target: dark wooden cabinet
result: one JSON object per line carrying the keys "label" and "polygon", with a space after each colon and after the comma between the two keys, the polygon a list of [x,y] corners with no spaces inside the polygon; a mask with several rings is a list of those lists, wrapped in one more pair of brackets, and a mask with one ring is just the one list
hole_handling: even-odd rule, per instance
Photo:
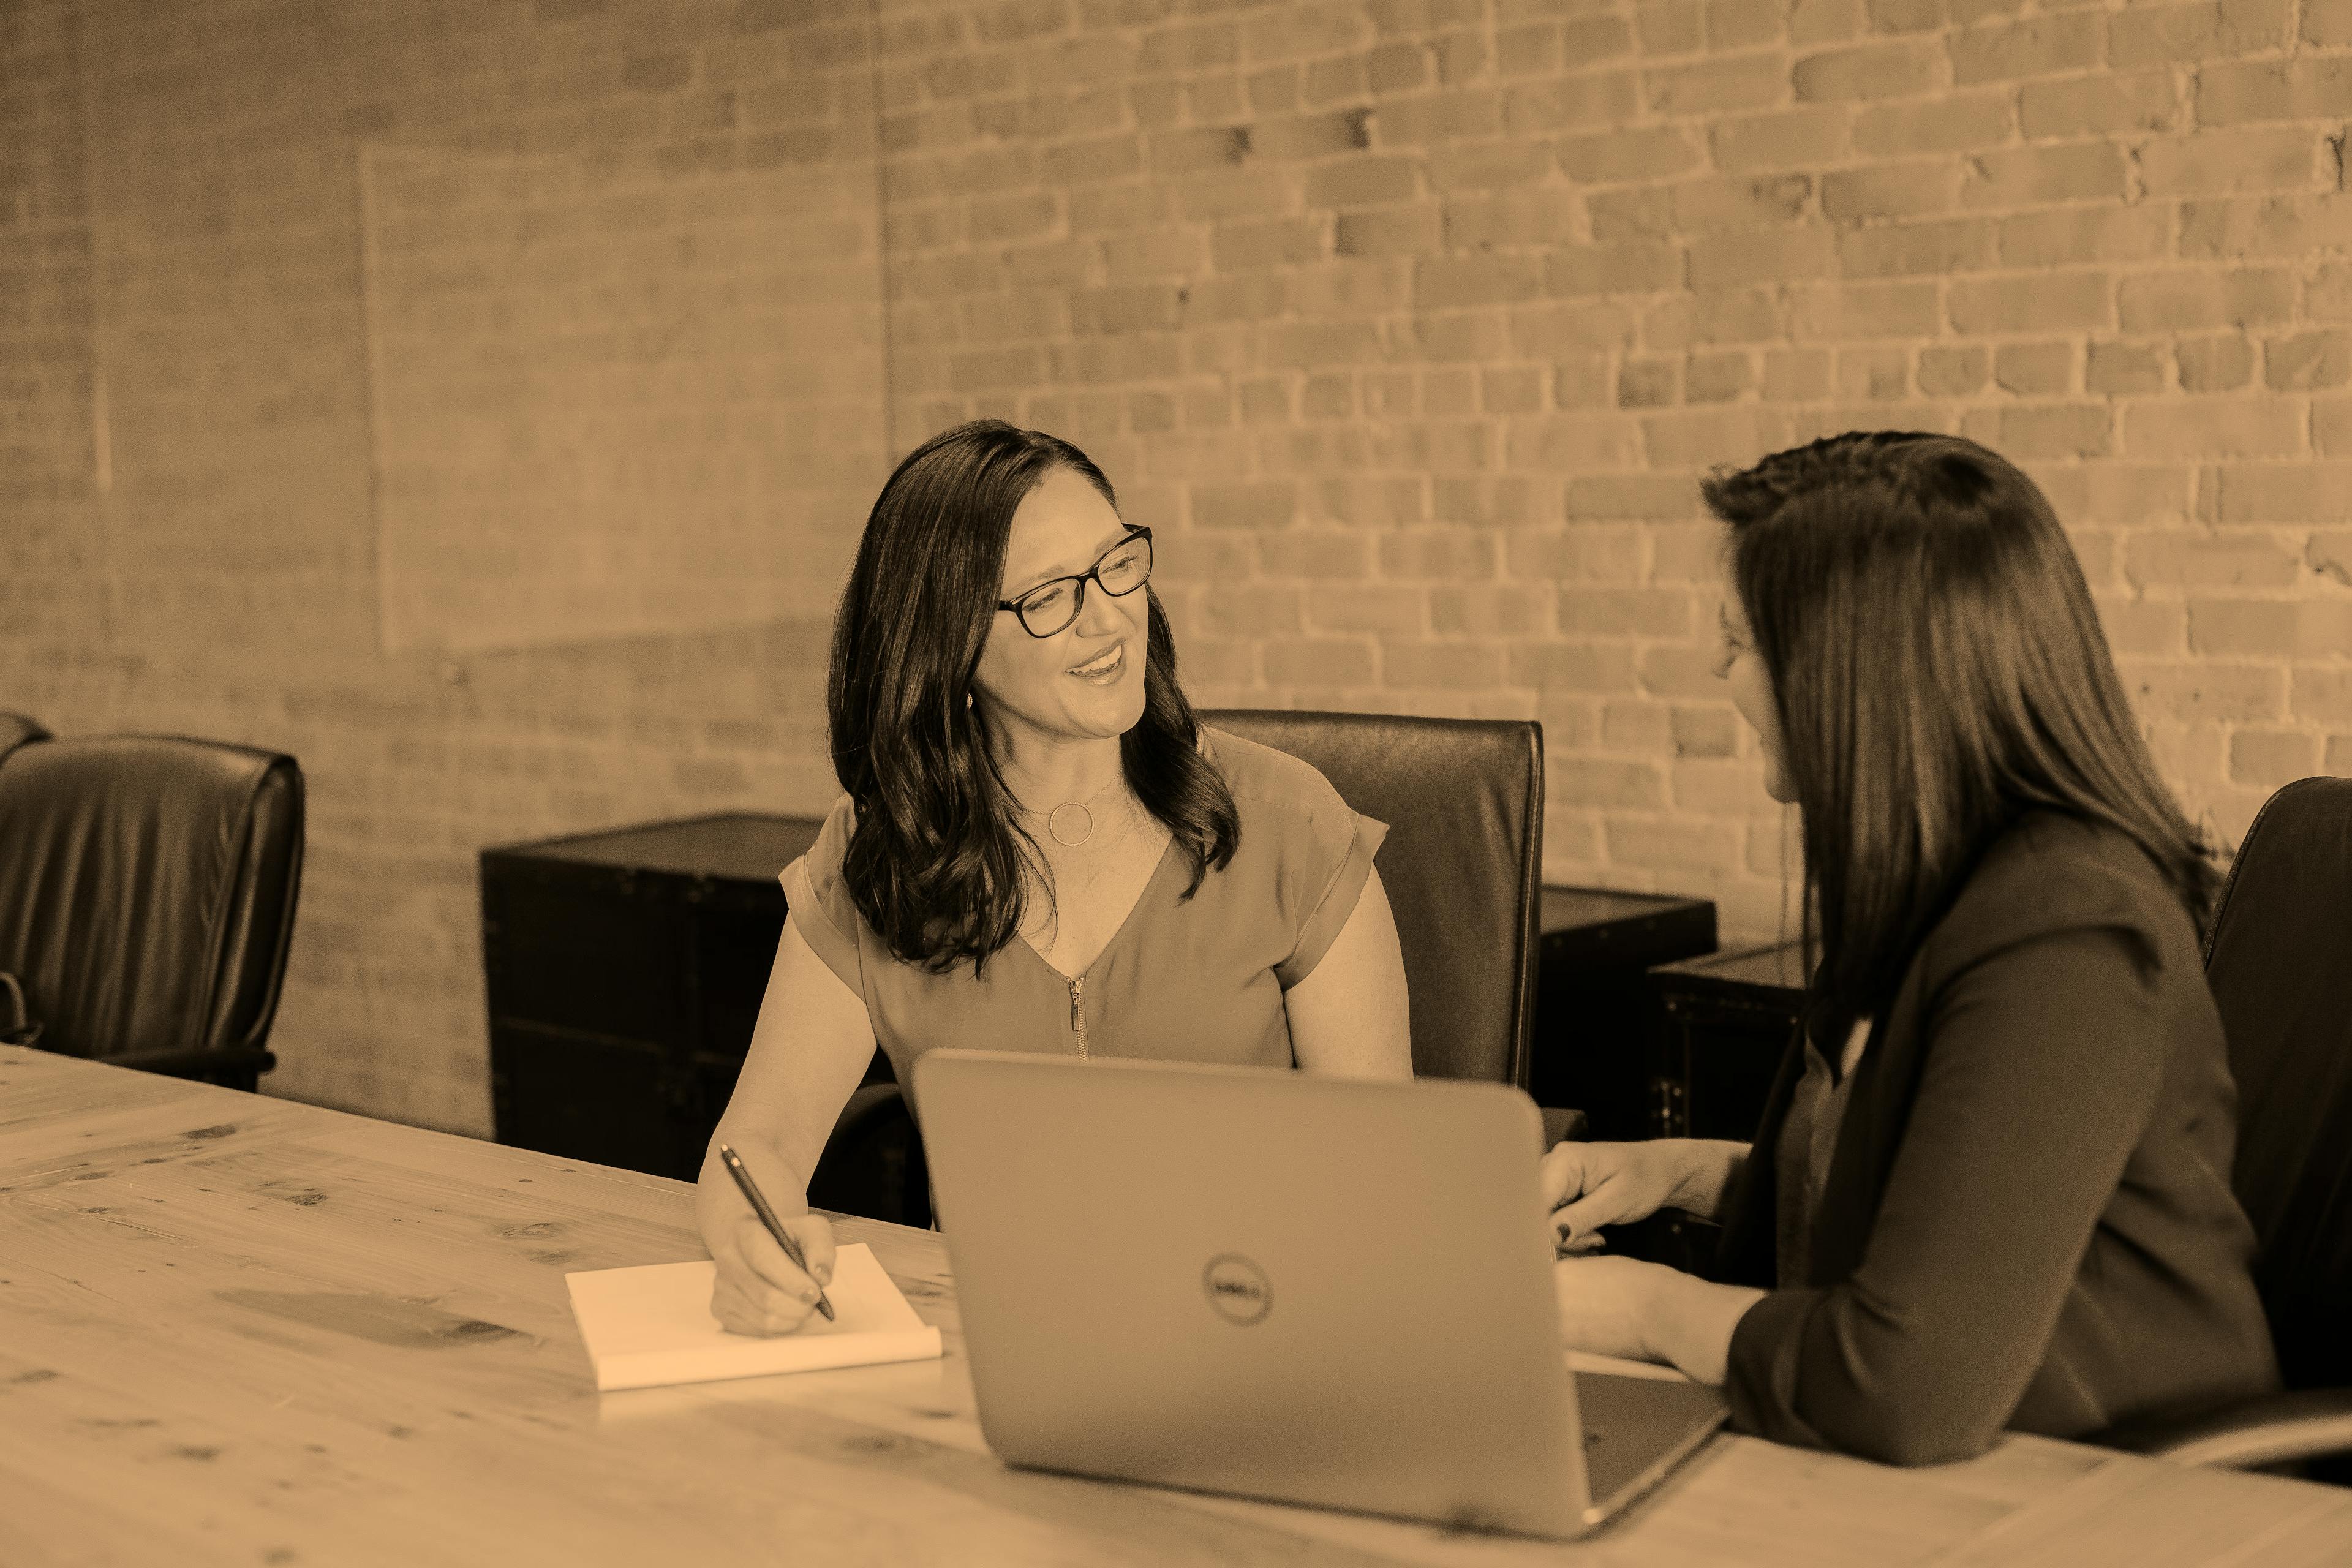
{"label": "dark wooden cabinet", "polygon": [[1654,1005],[1648,973],[1651,967],[1715,952],[1717,939],[1716,908],[1710,900],[1570,887],[1545,887],[1541,892],[1541,952],[1530,1089],[1539,1104],[1583,1110],[1593,1140],[1629,1140],[1649,1136]]}
{"label": "dark wooden cabinet", "polygon": [[787,910],[777,873],[812,844],[820,824],[812,819],[745,814],[710,816],[485,850],[479,855],[495,1129],[499,1142],[690,1181],[740,1070]]}
{"label": "dark wooden cabinet", "polygon": [[1804,978],[1800,943],[1749,946],[1662,966],[1652,973],[1658,1022],[1651,1079],[1651,1135],[1749,1141],[1756,1130],[1778,1067],[1801,1016]]}
{"label": "dark wooden cabinet", "polygon": [[[1748,946],[1662,966],[1649,974],[1656,1018],[1650,1065],[1649,1122],[1643,1136],[1683,1136],[1748,1142],[1755,1134],[1779,1065],[1801,1017],[1804,973],[1800,943]],[[1618,1250],[1704,1275],[1711,1269],[1720,1229],[1713,1223],[1670,1210],[1633,1227],[1616,1242]]]}

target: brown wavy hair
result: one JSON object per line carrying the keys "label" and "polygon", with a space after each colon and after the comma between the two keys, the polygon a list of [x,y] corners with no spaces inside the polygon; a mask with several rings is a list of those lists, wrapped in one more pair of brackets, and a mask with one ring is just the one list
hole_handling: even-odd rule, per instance
{"label": "brown wavy hair", "polygon": [[[941,973],[968,960],[977,970],[1017,936],[1024,909],[1024,866],[1052,884],[1034,839],[1020,825],[980,710],[966,703],[983,646],[995,622],[1011,522],[1023,500],[1055,468],[1076,471],[1117,509],[1112,484],[1081,449],[1057,437],[982,419],[937,434],[898,463],[871,510],[835,621],[828,684],[829,740],[836,773],[856,810],[842,875],[859,913],[896,957]],[[1144,713],[1119,742],[1126,781],[1190,862],[1189,899],[1210,870],[1223,870],[1239,844],[1239,816],[1225,782],[1199,749],[1197,720],[1178,682],[1175,647],[1164,610],[1148,585]]]}
{"label": "brown wavy hair", "polygon": [[1931,433],[1855,432],[1815,441],[1704,481],[1706,506],[1730,527],[1729,571],[1779,706],[1785,773],[1801,808],[1805,864],[1804,938],[1809,961],[1820,937],[1811,1006],[1816,1038],[1826,1045],[1890,1004],[1915,952],[1993,840],[2028,809],[2046,808],[2121,831],[2148,856],[2200,930],[2220,884],[2213,852],[2159,779],[2117,675],[2079,563],[2045,496],[2016,466],[1972,440]]}

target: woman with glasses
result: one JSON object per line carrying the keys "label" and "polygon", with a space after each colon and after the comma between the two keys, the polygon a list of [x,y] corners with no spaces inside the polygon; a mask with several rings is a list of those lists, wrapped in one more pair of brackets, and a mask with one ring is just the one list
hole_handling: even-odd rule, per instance
{"label": "woman with glasses", "polygon": [[1727,527],[1718,675],[1759,740],[1767,792],[1801,815],[1808,946],[1818,949],[1804,1026],[1790,1044],[1753,1143],[1683,1140],[1559,1145],[1543,1163],[1565,1248],[1669,1205],[1722,1220],[1717,1282],[1633,1259],[1585,1257],[1558,1265],[1564,1336],[1575,1347],[1668,1361],[1726,1389],[1736,1424],[1763,1436],[1905,1464],[1937,1462],[1981,1453],[2006,1428],[2073,1438],[2274,1390],[2279,1373],[2249,1267],[2255,1237],[2231,1187],[2237,1108],[2221,1020],[2203,976],[2199,935],[2219,880],[2208,850],[2159,778],[2141,738],[2070,543],[2039,488],[1998,454],[1958,437],[1874,431],[1821,440],[1707,481],[1704,499]]}
{"label": "woman with glasses", "polygon": [[782,873],[790,911],[745,1066],[714,1140],[735,1146],[803,1250],[805,1273],[769,1237],[715,1156],[706,1160],[698,1194],[698,1225],[719,1266],[712,1311],[736,1332],[782,1333],[803,1321],[834,1257],[829,1226],[803,1210],[807,1177],[878,1041],[904,1086],[920,1055],[940,1046],[1287,1067],[1330,1074],[1402,1079],[1411,1074],[1405,981],[1392,916],[1371,858],[1386,827],[1352,812],[1318,771],[1288,755],[1198,725],[1178,682],[1171,627],[1150,587],[1153,536],[1120,519],[1112,484],[1083,452],[1056,437],[987,420],[937,435],[900,463],[873,507],[835,623],[828,694],[831,751],[845,790],[811,850]]}

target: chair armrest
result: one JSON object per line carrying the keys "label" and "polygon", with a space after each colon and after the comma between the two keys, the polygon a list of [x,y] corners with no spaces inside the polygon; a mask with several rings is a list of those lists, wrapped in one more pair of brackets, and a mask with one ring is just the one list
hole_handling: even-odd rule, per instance
{"label": "chair armrest", "polygon": [[2352,1453],[2352,1387],[2278,1393],[2191,1415],[2123,1424],[2089,1440],[2099,1444],[2191,1465],[2252,1468],[2294,1460]]}
{"label": "chair armrest", "polygon": [[224,1074],[259,1074],[268,1072],[277,1065],[274,1054],[266,1048],[236,1047],[124,1053],[93,1058],[107,1064],[185,1079],[206,1079]]}
{"label": "chair armrest", "polygon": [[1547,1150],[1563,1141],[1585,1141],[1589,1136],[1589,1125],[1585,1113],[1580,1110],[1544,1107],[1539,1109],[1544,1126],[1544,1145]]}

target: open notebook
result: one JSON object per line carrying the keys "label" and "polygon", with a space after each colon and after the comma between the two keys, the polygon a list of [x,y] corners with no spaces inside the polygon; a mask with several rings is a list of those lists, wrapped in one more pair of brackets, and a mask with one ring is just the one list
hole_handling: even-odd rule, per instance
{"label": "open notebook", "polygon": [[923,1323],[865,1244],[841,1246],[827,1294],[838,1315],[832,1323],[814,1314],[793,1333],[766,1339],[733,1334],[723,1328],[709,1311],[717,1264],[705,1260],[567,1274],[573,1310],[602,1391],[934,1358],[943,1353],[940,1330]]}

